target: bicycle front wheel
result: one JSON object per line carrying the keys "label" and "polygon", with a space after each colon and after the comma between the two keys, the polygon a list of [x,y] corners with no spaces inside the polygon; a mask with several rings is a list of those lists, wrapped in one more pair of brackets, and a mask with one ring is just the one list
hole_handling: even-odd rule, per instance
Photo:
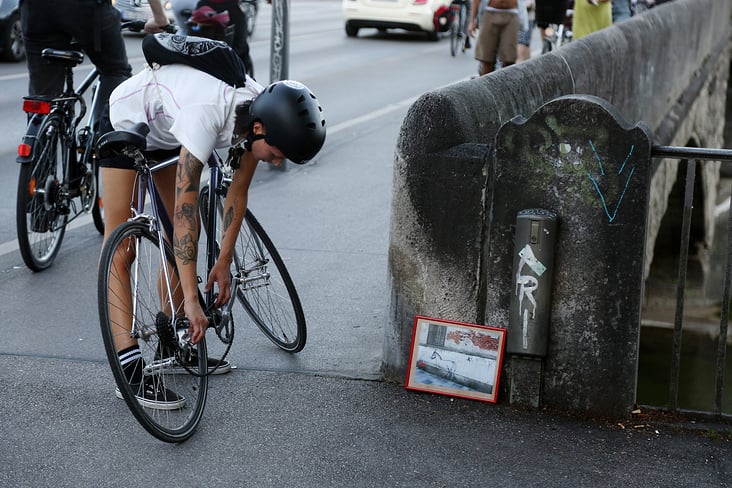
{"label": "bicycle front wheel", "polygon": [[182,442],[191,436],[201,420],[206,400],[208,383],[207,368],[207,352],[204,340],[192,346],[182,338],[186,330],[182,321],[182,292],[176,276],[173,253],[168,244],[161,245],[156,233],[151,232],[149,222],[126,222],[115,230],[103,248],[99,264],[98,299],[101,330],[108,360],[117,385],[117,396],[122,397],[137,420],[152,435],[166,442]]}
{"label": "bicycle front wheel", "polygon": [[240,285],[237,289],[237,297],[255,323],[269,339],[282,349],[289,352],[299,352],[304,348],[306,341],[306,325],[301,303],[293,282],[279,253],[261,225],[251,212],[247,210],[244,222],[240,229],[234,256],[236,268],[235,279],[239,280]]}
{"label": "bicycle front wheel", "polygon": [[[301,351],[306,343],[306,323],[301,303],[293,282],[282,258],[269,237],[251,212],[247,210],[244,222],[239,230],[232,266],[232,273],[237,284],[237,298],[249,316],[265,335],[276,345],[283,350],[294,353]],[[220,195],[217,204],[217,229],[220,235],[224,195]],[[206,186],[201,193],[200,203],[203,217],[208,202],[209,190]]]}
{"label": "bicycle front wheel", "polygon": [[32,162],[21,164],[18,186],[16,213],[16,225],[20,252],[27,267],[34,271],[41,271],[52,265],[62,243],[68,217],[68,202],[65,196],[64,185],[66,147],[62,136],[63,124],[60,118],[54,115],[48,115],[41,125],[34,145]]}
{"label": "bicycle front wheel", "polygon": [[456,56],[458,45],[460,40],[458,35],[460,28],[460,19],[456,18],[459,16],[454,16],[450,28],[450,52],[452,57]]}

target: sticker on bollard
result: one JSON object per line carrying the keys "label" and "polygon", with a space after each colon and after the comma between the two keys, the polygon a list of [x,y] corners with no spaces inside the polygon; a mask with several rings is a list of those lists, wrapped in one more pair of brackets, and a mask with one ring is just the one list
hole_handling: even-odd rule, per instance
{"label": "sticker on bollard", "polygon": [[551,288],[553,273],[553,261],[558,222],[557,214],[543,209],[528,209],[518,212],[514,242],[513,291],[511,295],[506,347],[507,353],[542,357],[546,356],[549,330]]}

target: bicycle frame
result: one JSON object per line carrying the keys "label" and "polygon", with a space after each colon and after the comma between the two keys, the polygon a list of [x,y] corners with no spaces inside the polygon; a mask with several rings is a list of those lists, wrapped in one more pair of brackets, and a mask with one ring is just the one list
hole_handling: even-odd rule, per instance
{"label": "bicycle frame", "polygon": [[[153,174],[178,162],[179,157],[173,157],[150,166],[145,162],[145,158],[141,157],[139,161],[135,163],[138,174],[136,181],[136,204],[134,200],[131,206],[132,216],[130,220],[143,220],[150,223],[151,230],[157,234],[160,243],[167,242],[172,244],[174,232],[173,225],[167,213],[154,181]],[[209,179],[212,189],[216,190],[224,177],[218,163],[222,160],[215,152],[208,161],[209,173]],[[206,231],[206,236],[215,236],[216,227],[216,199],[210,196],[207,208]],[[209,237],[206,242],[206,273],[210,272],[216,261],[217,255],[214,237]],[[201,304],[205,310],[209,309],[215,300],[215,291],[211,289],[203,295],[199,292]],[[227,315],[231,312],[235,299],[236,280],[232,280],[231,298],[226,308]],[[162,265],[166,276],[170,276],[170,271],[164,253],[164,248],[161,244],[160,248]],[[152,215],[147,214],[144,210],[149,193]],[[169,303],[174,303],[171,290],[172,286],[167,286]]]}

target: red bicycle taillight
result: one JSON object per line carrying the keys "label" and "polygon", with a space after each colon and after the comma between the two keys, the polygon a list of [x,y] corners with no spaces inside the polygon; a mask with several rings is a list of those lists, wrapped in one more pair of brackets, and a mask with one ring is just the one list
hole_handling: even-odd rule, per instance
{"label": "red bicycle taillight", "polygon": [[39,100],[25,99],[23,102],[23,111],[27,113],[47,114],[50,113],[51,105],[48,101]]}
{"label": "red bicycle taillight", "polygon": [[26,157],[30,156],[32,152],[32,148],[29,144],[21,143],[18,147],[18,156],[25,157]]}

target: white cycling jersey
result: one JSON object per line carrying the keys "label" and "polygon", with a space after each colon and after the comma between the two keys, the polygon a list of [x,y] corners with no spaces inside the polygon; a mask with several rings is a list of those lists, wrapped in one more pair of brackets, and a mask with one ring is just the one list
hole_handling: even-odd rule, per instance
{"label": "white cycling jersey", "polygon": [[140,122],[146,122],[151,129],[147,137],[147,150],[172,149],[182,145],[194,156],[205,163],[215,148],[227,148],[231,143],[234,126],[235,106],[244,101],[255,98],[264,88],[247,75],[245,87],[235,89],[214,77],[188,66],[174,64],[152,69],[146,66],[143,70],[122,83],[112,93],[110,99],[110,120],[115,130],[125,130]]}

